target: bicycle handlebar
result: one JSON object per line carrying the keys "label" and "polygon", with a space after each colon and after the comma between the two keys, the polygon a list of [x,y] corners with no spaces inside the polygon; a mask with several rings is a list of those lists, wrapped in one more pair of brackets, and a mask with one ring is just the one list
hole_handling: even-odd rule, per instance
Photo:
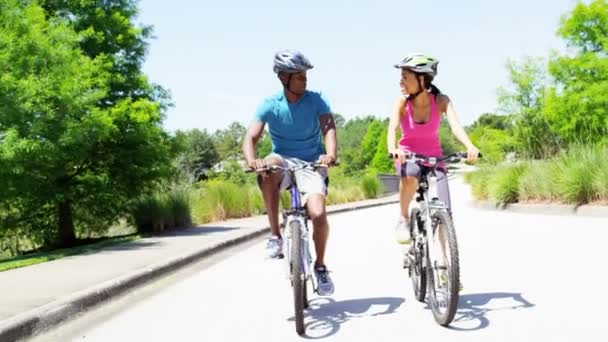
{"label": "bicycle handlebar", "polygon": [[[456,152],[446,156],[440,157],[429,157],[421,154],[413,153],[406,154],[406,161],[439,163],[453,158],[468,158],[468,152]],[[388,158],[392,159],[396,159],[399,155],[388,152]],[[482,158],[482,153],[478,153],[478,158]]]}
{"label": "bicycle handlebar", "polygon": [[281,170],[285,171],[290,170],[294,171],[308,168],[313,169],[324,168],[328,168],[332,166],[338,166],[340,162],[335,162],[329,165],[323,165],[318,161],[310,162],[300,165],[289,167],[284,167],[280,165],[267,165],[261,168],[257,169],[253,169],[249,168],[245,169],[246,173],[260,172],[264,172],[268,171],[271,172],[275,172]]}

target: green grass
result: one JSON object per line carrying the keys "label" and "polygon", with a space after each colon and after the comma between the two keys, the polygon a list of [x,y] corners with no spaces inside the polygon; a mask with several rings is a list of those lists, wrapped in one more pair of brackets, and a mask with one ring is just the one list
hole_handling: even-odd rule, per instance
{"label": "green grass", "polygon": [[361,180],[361,187],[366,199],[367,198],[377,198],[382,190],[381,182],[377,179],[377,175],[373,173],[369,173],[364,176]]}
{"label": "green grass", "polygon": [[494,199],[500,203],[510,203],[517,202],[519,198],[519,179],[527,170],[527,163],[518,163],[520,164],[511,165],[504,167],[499,167],[494,170],[494,174],[490,176],[488,184],[488,191],[489,197]]}
{"label": "green grass", "polygon": [[[191,198],[192,217],[195,222],[200,224],[215,221],[261,214],[265,208],[261,193],[257,184],[238,184],[229,180],[215,179],[201,183],[200,188],[193,191]],[[381,191],[380,183],[373,174],[356,177],[347,177],[339,170],[331,169],[329,191],[327,198],[327,204],[337,204],[377,197]],[[289,193],[284,191],[281,195],[281,207],[286,208],[290,206]]]}
{"label": "green grass", "polygon": [[63,258],[65,257],[97,251],[103,248],[120,244],[137,240],[141,238],[142,236],[138,234],[132,234],[134,235],[104,239],[98,242],[79,246],[70,248],[59,249],[46,252],[39,252],[20,256],[3,260],[0,260],[0,272],[8,270],[32,265]]}
{"label": "green grass", "polygon": [[201,188],[194,192],[192,198],[192,211],[195,222],[200,223],[222,220],[229,218],[233,218],[244,217],[260,213],[263,207],[263,201],[257,185],[243,185],[221,180],[213,180],[204,183]]}
{"label": "green grass", "polygon": [[515,164],[502,164],[495,166],[488,165],[482,166],[476,171],[465,175],[465,181],[471,184],[474,197],[478,199],[487,199],[502,203],[510,203],[522,201],[542,201],[574,204],[579,205],[596,201],[608,201],[608,146],[575,146],[553,158],[546,160],[523,161]]}
{"label": "green grass", "polygon": [[559,197],[556,191],[554,181],[556,177],[556,166],[546,161],[529,161],[527,167],[526,172],[523,173],[519,179],[518,190],[518,199],[521,201],[531,201],[535,202],[542,201],[556,201]]}
{"label": "green grass", "polygon": [[[601,157],[596,149],[591,147],[576,147],[561,155],[554,162],[558,170],[558,176],[555,182],[557,192],[562,200],[567,203],[583,204],[591,201],[595,199],[596,195],[593,188],[593,179]],[[605,154],[602,158],[606,158]]]}
{"label": "green grass", "polygon": [[191,225],[191,209],[190,188],[178,187],[165,192],[159,192],[150,196],[145,196],[138,200],[131,213],[131,220],[134,226],[136,226],[138,231],[146,233],[153,232],[158,232],[177,227],[187,227]]}
{"label": "green grass", "polygon": [[473,194],[475,198],[484,200],[489,198],[488,187],[488,182],[490,178],[494,171],[495,167],[486,165],[481,167],[477,171],[465,173],[464,177],[465,181],[471,184]]}

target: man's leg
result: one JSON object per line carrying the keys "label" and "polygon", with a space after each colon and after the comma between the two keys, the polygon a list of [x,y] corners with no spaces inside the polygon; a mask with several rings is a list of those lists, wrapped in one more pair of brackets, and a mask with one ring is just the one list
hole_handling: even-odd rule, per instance
{"label": "man's leg", "polygon": [[317,258],[315,262],[315,267],[325,266],[325,254],[329,232],[329,228],[326,211],[325,196],[322,194],[312,194],[308,196],[307,203],[308,214],[313,224],[313,237]]}
{"label": "man's leg", "polygon": [[[269,223],[271,227],[271,237],[268,242],[266,249],[269,257],[274,258],[282,256],[282,243],[280,231],[279,218],[280,185],[283,177],[282,172],[277,172],[275,173],[267,173],[259,175],[259,183],[266,209]],[[273,156],[268,156],[267,160],[270,165],[279,165],[283,162],[279,157]]]}
{"label": "man's leg", "polygon": [[308,170],[296,173],[296,180],[299,190],[304,194],[303,199],[306,203],[308,213],[313,225],[313,238],[317,257],[315,262],[314,269],[318,285],[317,292],[323,296],[328,296],[334,293],[334,285],[329,275],[325,262],[325,258],[329,232],[329,227],[327,217],[326,204],[327,182],[326,170],[322,169],[315,172]]}

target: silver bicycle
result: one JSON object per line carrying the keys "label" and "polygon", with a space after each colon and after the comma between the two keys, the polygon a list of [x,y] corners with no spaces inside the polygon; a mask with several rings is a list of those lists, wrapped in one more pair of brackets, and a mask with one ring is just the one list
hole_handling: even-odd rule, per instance
{"label": "silver bicycle", "polygon": [[[418,301],[424,302],[428,291],[429,297],[429,304],[436,322],[443,326],[448,326],[454,318],[459,303],[460,273],[459,256],[456,235],[452,217],[445,204],[439,199],[437,189],[438,176],[435,171],[443,162],[460,158],[466,158],[467,153],[459,152],[442,157],[428,157],[418,154],[411,154],[406,157],[406,161],[417,163],[421,169],[416,198],[417,206],[410,207],[410,231],[412,239],[412,246],[405,255],[404,266],[408,271],[412,283],[415,296]],[[394,154],[389,154],[389,158],[396,158]],[[448,177],[446,172],[442,177]]]}

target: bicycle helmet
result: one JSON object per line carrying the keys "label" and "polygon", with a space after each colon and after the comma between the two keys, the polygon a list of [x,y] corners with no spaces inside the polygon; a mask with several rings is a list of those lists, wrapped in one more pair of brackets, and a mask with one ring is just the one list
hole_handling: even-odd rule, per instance
{"label": "bicycle helmet", "polygon": [[439,61],[431,57],[421,54],[416,54],[411,54],[407,56],[399,63],[394,65],[396,69],[397,68],[402,69],[407,69],[419,74],[425,74],[431,76],[433,79],[437,74],[437,68]]}
{"label": "bicycle helmet", "polygon": [[294,50],[284,50],[276,53],[274,60],[274,65],[273,69],[275,73],[283,72],[288,73],[295,73],[311,69],[314,67],[308,60],[301,52]]}

